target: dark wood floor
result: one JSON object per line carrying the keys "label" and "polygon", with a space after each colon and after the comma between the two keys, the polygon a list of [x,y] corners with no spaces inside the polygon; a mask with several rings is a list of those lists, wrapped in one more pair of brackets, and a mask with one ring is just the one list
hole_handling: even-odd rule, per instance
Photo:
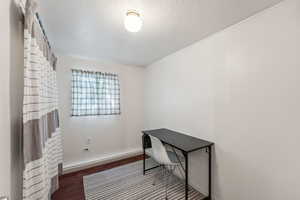
{"label": "dark wood floor", "polygon": [[112,168],[123,165],[143,159],[143,155],[138,155],[140,156],[137,156],[125,159],[107,164],[102,165],[83,170],[67,174],[61,176],[59,180],[60,182],[60,189],[53,194],[52,199],[53,200],[84,200],[83,176],[84,176],[95,173]]}

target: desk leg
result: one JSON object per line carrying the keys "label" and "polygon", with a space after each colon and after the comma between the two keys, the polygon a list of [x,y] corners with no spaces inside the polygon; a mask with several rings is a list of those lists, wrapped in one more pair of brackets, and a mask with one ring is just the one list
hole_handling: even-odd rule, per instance
{"label": "desk leg", "polygon": [[185,200],[188,200],[188,194],[189,186],[188,181],[189,183],[188,179],[189,175],[188,174],[188,153],[184,153],[185,161]]}
{"label": "desk leg", "polygon": [[209,175],[208,180],[209,178],[208,183],[209,184],[208,187],[209,189],[208,200],[211,200],[211,196],[212,180],[212,157],[211,146],[209,146],[208,149],[209,153],[208,151],[209,155],[209,161],[208,166],[209,164],[208,168],[209,166]]}
{"label": "desk leg", "polygon": [[[145,170],[145,157],[147,156],[145,155],[145,148],[143,147],[143,175],[145,175],[145,172],[146,170]],[[143,145],[144,146],[144,145]]]}

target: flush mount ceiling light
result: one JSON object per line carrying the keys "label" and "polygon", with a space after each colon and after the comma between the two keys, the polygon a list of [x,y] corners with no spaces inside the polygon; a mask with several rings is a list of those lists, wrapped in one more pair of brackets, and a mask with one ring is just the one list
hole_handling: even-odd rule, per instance
{"label": "flush mount ceiling light", "polygon": [[130,11],[127,11],[126,16],[124,22],[125,27],[127,31],[132,32],[136,32],[140,31],[141,28],[143,23],[140,17],[140,14],[136,11],[132,10],[128,10]]}

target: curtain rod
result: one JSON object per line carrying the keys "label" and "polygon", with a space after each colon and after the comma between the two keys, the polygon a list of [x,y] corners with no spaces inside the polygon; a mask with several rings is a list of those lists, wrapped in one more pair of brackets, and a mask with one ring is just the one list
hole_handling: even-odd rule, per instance
{"label": "curtain rod", "polygon": [[[17,8],[19,14],[22,18],[24,17],[25,9],[26,0],[25,1],[19,0],[14,0],[14,4]],[[35,17],[39,24],[45,39],[50,49],[51,49],[51,46],[45,31],[43,24],[39,15],[38,12],[36,12]]]}
{"label": "curtain rod", "polygon": [[51,46],[47,36],[43,25],[40,17],[38,13],[36,13],[36,17],[38,22],[39,22],[40,27],[42,31],[46,41],[50,49],[51,49]]}

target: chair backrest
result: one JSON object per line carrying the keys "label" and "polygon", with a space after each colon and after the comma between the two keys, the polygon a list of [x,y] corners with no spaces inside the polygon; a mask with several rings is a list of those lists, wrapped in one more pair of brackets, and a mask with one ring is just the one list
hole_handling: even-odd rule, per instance
{"label": "chair backrest", "polygon": [[153,155],[153,159],[157,161],[160,164],[164,165],[168,165],[172,164],[171,160],[170,160],[168,155],[166,149],[162,143],[159,139],[153,136],[149,135],[151,140]]}

